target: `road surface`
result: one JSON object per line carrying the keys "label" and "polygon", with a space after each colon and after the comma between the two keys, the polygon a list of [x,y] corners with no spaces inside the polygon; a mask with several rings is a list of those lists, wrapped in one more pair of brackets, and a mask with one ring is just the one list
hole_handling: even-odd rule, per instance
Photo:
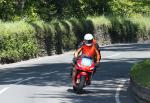
{"label": "road surface", "polygon": [[70,52],[60,55],[49,56],[30,60],[17,63],[5,65],[0,65],[0,103],[136,103],[130,90],[129,81],[129,72],[133,64],[146,58],[150,58],[150,44],[118,44],[102,47],[101,48],[102,60],[92,81],[92,86],[86,87],[84,93],[79,95],[74,93],[72,89],[71,82],[70,73],[71,65],[71,61],[73,57],[73,52]]}

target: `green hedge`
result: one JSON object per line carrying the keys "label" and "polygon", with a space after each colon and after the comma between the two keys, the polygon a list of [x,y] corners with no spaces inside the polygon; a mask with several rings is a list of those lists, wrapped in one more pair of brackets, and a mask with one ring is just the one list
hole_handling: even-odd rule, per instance
{"label": "green hedge", "polygon": [[129,18],[115,17],[111,18],[109,17],[112,24],[112,28],[110,32],[111,32],[111,39],[113,43],[120,42],[118,43],[125,42],[134,42],[146,40],[150,39],[150,22],[149,24],[150,17],[142,17],[134,16],[136,17]]}
{"label": "green hedge", "polygon": [[27,23],[22,21],[21,22],[9,23],[0,23],[0,61],[3,63],[8,62],[14,62],[27,59],[34,57],[35,57],[37,51],[35,35],[34,36],[35,32],[33,29],[34,28]]}
{"label": "green hedge", "polygon": [[96,38],[97,39],[99,44],[104,44],[120,42],[136,42],[140,40],[144,40],[149,39],[150,35],[150,25],[148,21],[150,21],[150,18],[146,17],[135,17],[129,18],[113,17],[109,17],[102,16],[98,17],[89,17],[82,19],[70,18],[72,19],[66,20],[53,20],[50,22],[37,21],[33,22],[27,22],[23,21],[15,22],[0,22],[0,62],[3,63],[18,62],[16,61],[24,60],[35,57],[56,54],[60,54],[66,51],[76,48],[78,43],[83,40],[83,37],[85,33],[94,33]]}
{"label": "green hedge", "polygon": [[145,60],[141,62],[134,65],[131,70],[131,76],[133,80],[142,86],[147,87],[149,87],[150,89],[150,59],[146,59],[148,60]]}

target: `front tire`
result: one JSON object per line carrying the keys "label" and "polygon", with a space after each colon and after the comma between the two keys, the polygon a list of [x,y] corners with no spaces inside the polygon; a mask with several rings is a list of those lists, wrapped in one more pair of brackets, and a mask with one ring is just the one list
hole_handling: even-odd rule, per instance
{"label": "front tire", "polygon": [[85,85],[86,77],[85,76],[81,76],[80,81],[80,83],[78,84],[76,89],[77,93],[82,93],[83,89],[83,88]]}

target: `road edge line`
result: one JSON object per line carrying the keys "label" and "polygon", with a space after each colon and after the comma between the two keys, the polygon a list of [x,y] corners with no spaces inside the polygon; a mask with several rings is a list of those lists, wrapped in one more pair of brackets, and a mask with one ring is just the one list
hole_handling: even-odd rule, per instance
{"label": "road edge line", "polygon": [[8,90],[10,87],[7,87],[3,88],[1,91],[0,89],[0,94],[1,94]]}
{"label": "road edge line", "polygon": [[117,85],[119,86],[117,87],[115,97],[116,103],[121,103],[120,98],[120,93],[122,90],[122,89],[127,81],[129,80],[127,79],[125,80],[120,80],[123,82],[119,84],[121,85]]}

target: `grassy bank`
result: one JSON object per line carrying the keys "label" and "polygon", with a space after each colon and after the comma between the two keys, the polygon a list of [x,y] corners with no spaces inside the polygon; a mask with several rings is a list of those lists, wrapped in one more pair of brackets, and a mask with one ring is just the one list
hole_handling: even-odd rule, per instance
{"label": "grassy bank", "polygon": [[78,43],[82,40],[85,33],[94,33],[97,40],[99,44],[121,43],[122,42],[136,42],[140,40],[143,40],[150,39],[150,25],[148,21],[150,21],[150,18],[146,17],[134,17],[130,18],[112,17],[99,16],[97,17],[89,17],[81,19],[72,18],[67,20],[53,20],[50,22],[39,21],[31,22],[20,21],[16,22],[0,22],[0,63],[8,63],[15,62],[32,58],[39,56],[42,56],[56,54],[60,54],[64,52],[64,51],[68,51],[76,48]]}
{"label": "grassy bank", "polygon": [[148,59],[146,60],[141,62],[134,65],[131,70],[131,76],[133,80],[142,86],[150,88],[150,59]]}

